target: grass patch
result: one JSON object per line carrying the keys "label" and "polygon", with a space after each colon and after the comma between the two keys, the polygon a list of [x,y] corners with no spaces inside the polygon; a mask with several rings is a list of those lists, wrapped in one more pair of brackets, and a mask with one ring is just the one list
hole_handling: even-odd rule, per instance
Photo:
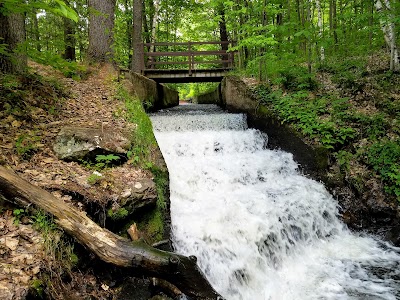
{"label": "grass patch", "polygon": [[142,103],[137,97],[133,96],[121,85],[117,86],[116,98],[125,103],[125,108],[126,112],[124,115],[129,122],[136,124],[135,130],[132,135],[133,143],[133,147],[128,153],[129,161],[139,167],[151,171],[153,175],[157,190],[157,204],[155,209],[144,214],[138,224],[138,229],[144,233],[150,243],[154,243],[163,239],[165,231],[164,227],[165,219],[165,215],[169,212],[167,211],[168,179],[168,173],[157,166],[154,160],[154,153],[159,151],[158,146],[153,131],[151,121],[146,113]]}
{"label": "grass patch", "polygon": [[151,154],[158,147],[154,136],[151,122],[144,109],[142,102],[137,97],[133,96],[121,85],[118,85],[116,92],[116,98],[121,101],[124,101],[126,111],[125,118],[130,122],[136,124],[136,128],[132,136],[134,146],[128,152],[128,159],[133,163],[141,167],[148,168],[151,161]]}

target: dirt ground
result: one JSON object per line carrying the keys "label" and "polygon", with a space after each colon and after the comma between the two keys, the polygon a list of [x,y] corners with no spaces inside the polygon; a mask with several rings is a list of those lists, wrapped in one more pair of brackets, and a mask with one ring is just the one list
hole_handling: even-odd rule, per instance
{"label": "dirt ground", "polygon": [[[4,107],[0,112],[0,164],[12,169],[18,174],[33,184],[47,189],[60,198],[72,205],[84,209],[84,204],[58,187],[79,186],[90,193],[94,199],[101,201],[104,191],[108,188],[107,184],[92,186],[88,185],[87,178],[91,175],[91,171],[74,162],[65,162],[57,159],[52,149],[55,138],[62,127],[67,125],[90,127],[98,127],[106,126],[118,129],[126,128],[128,124],[122,116],[125,105],[114,98],[117,74],[111,66],[104,66],[97,69],[92,68],[88,79],[78,81],[68,78],[50,68],[30,63],[32,70],[45,78],[56,78],[64,86],[61,92],[48,86],[43,86],[33,78],[28,82],[23,82],[25,91],[15,108],[13,103],[0,98],[0,109],[3,103]],[[64,267],[57,263],[57,253],[47,245],[46,241],[56,238],[43,235],[43,231],[37,230],[37,221],[25,217],[26,211],[0,203],[0,299],[22,299],[27,295],[29,288],[33,286],[34,293],[46,292],[54,298],[67,299],[110,299],[118,291],[108,282],[104,282],[89,269],[83,270],[60,270]],[[150,177],[149,173],[136,168],[129,163],[119,167],[119,172],[130,179]],[[51,287],[43,287],[43,273],[55,284]],[[14,87],[4,87],[0,81],[0,89],[12,91]]]}

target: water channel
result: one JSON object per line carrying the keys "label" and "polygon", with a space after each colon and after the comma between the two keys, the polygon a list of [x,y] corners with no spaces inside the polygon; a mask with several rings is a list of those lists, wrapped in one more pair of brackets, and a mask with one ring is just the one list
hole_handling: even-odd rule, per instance
{"label": "water channel", "polygon": [[268,149],[268,137],[259,131],[247,128],[246,117],[242,114],[229,114],[212,105],[186,105],[163,111],[151,116],[156,137],[166,161],[170,174],[172,236],[175,249],[178,253],[197,256],[199,265],[217,291],[229,300],[360,299],[400,299],[400,250],[372,236],[350,232],[338,217],[338,203],[326,190],[323,185],[302,175],[290,153]]}

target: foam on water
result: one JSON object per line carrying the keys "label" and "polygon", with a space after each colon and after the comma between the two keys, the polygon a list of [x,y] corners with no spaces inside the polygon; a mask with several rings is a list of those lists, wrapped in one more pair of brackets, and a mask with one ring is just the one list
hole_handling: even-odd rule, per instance
{"label": "foam on water", "polygon": [[245,116],[238,114],[227,114],[217,111],[208,115],[197,105],[190,109],[186,107],[183,114],[177,109],[152,116],[156,137],[166,160],[170,174],[172,232],[175,251],[187,255],[196,255],[200,266],[214,287],[228,300],[335,299],[398,299],[400,295],[400,250],[372,237],[352,234],[337,218],[337,203],[321,184],[301,175],[290,153],[266,149],[266,136],[257,130],[247,129]]}

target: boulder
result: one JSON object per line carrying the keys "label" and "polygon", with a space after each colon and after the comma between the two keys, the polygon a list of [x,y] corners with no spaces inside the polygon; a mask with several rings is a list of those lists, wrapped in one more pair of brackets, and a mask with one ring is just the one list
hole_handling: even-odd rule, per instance
{"label": "boulder", "polygon": [[111,207],[108,211],[108,216],[114,219],[122,219],[143,208],[148,206],[155,205],[157,200],[157,191],[156,186],[153,180],[144,178],[145,179],[139,179],[133,182],[127,184],[120,194],[116,196],[116,200],[112,203]]}
{"label": "boulder", "polygon": [[53,149],[58,158],[69,161],[78,161],[88,156],[91,152],[96,151],[98,155],[101,152],[105,153],[126,154],[131,147],[131,138],[129,133],[112,128],[99,128],[77,127],[66,127],[62,128],[57,136]]}

